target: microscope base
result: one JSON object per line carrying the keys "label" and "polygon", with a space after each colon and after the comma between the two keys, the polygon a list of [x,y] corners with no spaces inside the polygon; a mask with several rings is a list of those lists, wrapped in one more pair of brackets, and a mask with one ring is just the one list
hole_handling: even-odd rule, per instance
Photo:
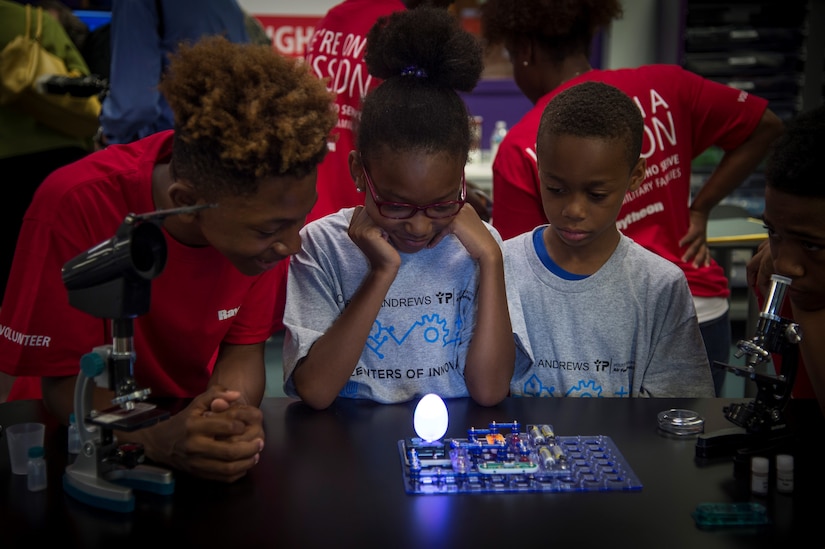
{"label": "microscope base", "polygon": [[768,452],[792,443],[794,439],[794,434],[787,426],[782,426],[764,433],[750,433],[740,427],[732,427],[698,435],[695,450],[697,458],[708,459],[745,454],[758,454],[764,452]]}
{"label": "microscope base", "polygon": [[134,510],[135,499],[132,488],[165,496],[174,493],[174,480],[170,471],[161,468],[145,465],[139,465],[130,469],[114,469],[102,477],[91,475],[86,472],[67,467],[63,480],[64,490],[75,499],[92,506],[119,512],[130,512]]}

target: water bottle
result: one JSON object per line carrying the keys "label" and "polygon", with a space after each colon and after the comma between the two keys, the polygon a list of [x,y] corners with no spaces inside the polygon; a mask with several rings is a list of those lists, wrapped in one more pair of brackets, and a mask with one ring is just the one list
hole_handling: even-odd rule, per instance
{"label": "water bottle", "polygon": [[44,456],[44,450],[43,446],[31,446],[28,451],[27,476],[27,484],[29,491],[39,491],[44,490],[47,486],[47,473],[46,462]]}
{"label": "water bottle", "polygon": [[469,163],[479,164],[482,160],[482,149],[481,151],[482,133],[483,117],[477,115],[475,116],[470,116],[470,123],[471,141],[468,158]]}
{"label": "water bottle", "polygon": [[491,162],[495,159],[499,146],[507,133],[507,126],[506,121],[500,120],[495,123],[495,128],[490,138],[490,156]]}

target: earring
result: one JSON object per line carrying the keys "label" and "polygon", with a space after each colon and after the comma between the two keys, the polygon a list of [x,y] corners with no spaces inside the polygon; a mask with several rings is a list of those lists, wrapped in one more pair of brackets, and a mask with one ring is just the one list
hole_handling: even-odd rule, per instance
{"label": "earring", "polygon": [[529,63],[526,59],[524,62],[523,60],[523,66],[525,66],[525,67],[529,65]]}

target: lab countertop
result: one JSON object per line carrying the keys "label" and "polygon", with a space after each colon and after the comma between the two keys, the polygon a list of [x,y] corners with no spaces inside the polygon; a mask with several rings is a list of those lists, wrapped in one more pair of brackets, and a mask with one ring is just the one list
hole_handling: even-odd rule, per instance
{"label": "lab countertop", "polygon": [[[262,405],[267,442],[258,464],[242,479],[230,485],[201,480],[176,471],[174,493],[165,496],[137,491],[134,511],[123,513],[94,508],[69,496],[61,487],[66,460],[67,429],[50,420],[40,401],[18,401],[0,405],[0,425],[30,420],[47,422],[48,490],[28,493],[25,476],[11,475],[5,441],[0,443],[0,539],[3,547],[32,547],[57,540],[61,548],[113,548],[171,546],[207,548],[246,547],[328,548],[333,547],[451,548],[572,546],[577,547],[697,548],[824,547],[820,499],[825,489],[825,470],[821,465],[820,437],[825,425],[815,400],[792,400],[788,408],[788,424],[797,436],[787,451],[795,456],[795,490],[790,496],[771,490],[766,497],[752,497],[748,475],[737,475],[736,454],[709,459],[697,457],[697,435],[674,436],[658,431],[657,414],[667,409],[691,409],[703,417],[706,433],[732,428],[722,411],[733,399],[645,399],[509,398],[495,407],[480,407],[467,398],[446,400],[450,416],[446,437],[463,437],[470,427],[486,427],[492,422],[551,423],[557,435],[608,435],[642,484],[641,490],[535,493],[410,494],[405,491],[398,442],[413,436],[414,401],[393,406],[339,398],[328,410],[314,411],[301,402],[286,398],[265,398]],[[700,503],[727,503],[758,502],[766,506],[771,523],[762,527],[731,527],[711,532],[697,527],[691,514]]]}

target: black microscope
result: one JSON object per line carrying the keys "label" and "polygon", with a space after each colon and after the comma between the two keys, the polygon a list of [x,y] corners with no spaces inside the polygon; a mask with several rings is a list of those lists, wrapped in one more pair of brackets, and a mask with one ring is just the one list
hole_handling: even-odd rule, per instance
{"label": "black microscope", "polygon": [[[67,262],[62,269],[63,282],[68,291],[70,305],[96,317],[110,320],[113,342],[96,348],[82,357],[74,394],[74,409],[81,441],[81,450],[74,462],[67,466],[63,480],[64,490],[74,498],[93,506],[121,512],[133,511],[135,503],[132,488],[163,495],[174,493],[174,480],[169,470],[144,464],[143,447],[138,444],[118,444],[113,430],[132,431],[150,426],[169,418],[169,413],[146,401],[151,392],[149,388],[139,388],[133,376],[135,357],[133,346],[133,319],[148,312],[150,304],[151,282],[165,268],[167,249],[160,223],[167,215],[186,213],[211,206],[207,205],[164,210],[140,215],[128,214],[113,237],[93,247]],[[94,386],[106,387],[114,392],[113,407],[102,411],[92,409]]]}
{"label": "black microscope", "polygon": [[[800,326],[779,315],[788,288],[791,284],[790,278],[774,274],[771,278],[771,286],[764,306],[759,316],[755,335],[750,339],[737,342],[736,358],[746,357],[744,367],[716,362],[713,367],[723,368],[739,376],[747,377],[757,385],[757,396],[749,402],[734,403],[723,408],[724,416],[737,427],[698,435],[696,447],[696,457],[709,458],[730,454],[744,449],[747,453],[763,451],[771,447],[779,447],[792,439],[793,435],[787,424],[784,411],[791,394],[798,365],[798,344],[802,338]],[[761,373],[757,370],[764,364],[770,362],[773,352],[782,356],[780,374]]]}

